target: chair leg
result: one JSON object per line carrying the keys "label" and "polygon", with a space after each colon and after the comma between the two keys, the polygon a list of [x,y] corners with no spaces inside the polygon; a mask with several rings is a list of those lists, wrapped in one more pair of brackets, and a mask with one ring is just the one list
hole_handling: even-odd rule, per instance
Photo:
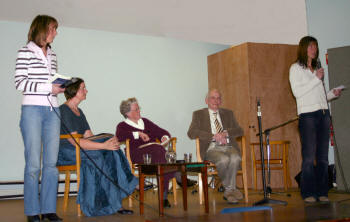
{"label": "chair leg", "polygon": [[254,189],[257,190],[257,169],[254,163],[253,169],[254,167],[253,171],[254,177]]}
{"label": "chair leg", "polygon": [[70,171],[67,170],[65,173],[65,186],[64,197],[63,208],[63,212],[66,212],[68,204],[68,200],[70,188]]}
{"label": "chair leg", "polygon": [[79,217],[82,216],[81,207],[80,209],[80,204],[77,204],[77,213]]}
{"label": "chair leg", "polygon": [[244,192],[245,203],[248,203],[248,187],[247,178],[247,174],[243,172],[242,175],[242,180],[243,184]]}
{"label": "chair leg", "polygon": [[291,183],[290,172],[289,167],[287,162],[286,166],[286,170],[287,174],[286,173],[287,177],[287,182],[288,188],[292,186]]}
{"label": "chair leg", "polygon": [[[78,199],[80,184],[80,175],[77,175],[77,197]],[[81,209],[80,204],[77,204],[77,213],[79,217],[82,216],[82,212]]]}
{"label": "chair leg", "polygon": [[203,192],[203,184],[202,177],[201,173],[198,173],[198,181],[199,197],[199,203],[202,204],[203,204],[204,193]]}
{"label": "chair leg", "polygon": [[132,208],[132,199],[131,194],[128,198],[129,208]]}
{"label": "chair leg", "polygon": [[287,176],[288,172],[287,174],[287,168],[284,164],[283,166],[283,170],[284,178],[284,190],[287,191],[288,189],[288,185],[287,182],[288,184],[287,180],[288,182]]}
{"label": "chair leg", "polygon": [[172,177],[172,188],[174,201],[174,205],[177,205],[177,197],[176,188],[177,184],[175,176],[173,179]]}

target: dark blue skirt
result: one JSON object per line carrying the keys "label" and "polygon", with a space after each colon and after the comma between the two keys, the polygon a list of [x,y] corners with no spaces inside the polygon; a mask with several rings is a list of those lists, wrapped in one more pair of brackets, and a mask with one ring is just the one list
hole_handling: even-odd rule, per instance
{"label": "dark blue skirt", "polygon": [[[130,167],[124,153],[120,150],[115,151],[103,150],[85,150],[86,153],[81,151],[81,161],[80,184],[77,201],[81,206],[82,212],[87,216],[99,216],[113,214],[122,207],[122,200],[133,192],[139,180],[131,173]],[[70,144],[64,146],[60,146],[57,165],[68,165],[75,164],[75,147]],[[113,180],[113,183],[106,178],[94,165],[87,157],[86,154],[90,157],[91,157],[98,167]],[[107,139],[98,140],[95,142],[102,142]]]}

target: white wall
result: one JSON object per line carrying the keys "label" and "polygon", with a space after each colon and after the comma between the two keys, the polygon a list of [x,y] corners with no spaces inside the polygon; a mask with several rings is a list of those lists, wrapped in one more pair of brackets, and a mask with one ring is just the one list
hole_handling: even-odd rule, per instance
{"label": "white wall", "polygon": [[305,0],[202,0],[150,0],[144,1],[126,0],[103,0],[103,4],[95,0],[24,0],[1,0],[0,15],[0,20],[5,20],[21,22],[30,22],[33,16],[40,13],[52,15],[58,18],[65,27],[71,27],[137,34],[152,36],[158,36],[231,45],[237,45],[248,41],[252,42],[275,43],[296,44],[298,36],[307,34]]}
{"label": "white wall", "polygon": [[[326,64],[326,60],[325,56],[327,49],[344,46],[350,46],[350,1],[346,0],[306,0],[308,31],[309,34],[317,38],[319,45],[320,55],[320,59],[326,73],[325,78],[325,85],[328,90],[328,68]],[[330,149],[329,160],[331,164],[334,163],[334,156],[333,149]],[[336,73],[330,73],[330,75],[336,75]]]}
{"label": "white wall", "polygon": [[[58,56],[59,73],[71,76],[76,76],[84,78],[89,92],[86,100],[81,104],[94,133],[109,132],[114,133],[117,123],[124,120],[119,111],[120,100],[136,96],[142,109],[142,114],[170,132],[174,136],[178,137],[178,154],[181,159],[184,152],[195,152],[194,142],[188,139],[186,135],[193,111],[205,106],[204,97],[208,87],[207,56],[227,48],[229,46],[187,41],[116,33],[82,29],[59,27],[57,36],[52,46]],[[0,95],[1,110],[0,121],[0,181],[23,180],[24,159],[23,152],[23,144],[19,128],[19,123],[21,100],[21,93],[15,90],[13,80],[17,50],[25,44],[29,24],[4,21],[0,21],[0,49],[0,67],[1,79],[0,84],[2,91]],[[60,102],[64,103],[64,98],[60,95]]]}

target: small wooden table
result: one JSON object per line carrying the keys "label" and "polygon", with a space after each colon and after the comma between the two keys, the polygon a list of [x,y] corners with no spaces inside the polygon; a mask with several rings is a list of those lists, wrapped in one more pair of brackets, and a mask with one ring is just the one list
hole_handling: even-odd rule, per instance
{"label": "small wooden table", "polygon": [[164,215],[163,199],[164,181],[164,174],[174,172],[181,172],[182,179],[183,201],[183,207],[186,212],[187,210],[187,172],[193,172],[202,173],[203,188],[204,192],[205,208],[205,212],[209,214],[208,194],[207,173],[207,163],[203,162],[195,162],[191,163],[182,163],[160,164],[138,164],[139,176],[140,203],[140,214],[142,215],[144,212],[144,183],[145,175],[157,175],[158,192],[159,210],[159,215],[162,216]]}

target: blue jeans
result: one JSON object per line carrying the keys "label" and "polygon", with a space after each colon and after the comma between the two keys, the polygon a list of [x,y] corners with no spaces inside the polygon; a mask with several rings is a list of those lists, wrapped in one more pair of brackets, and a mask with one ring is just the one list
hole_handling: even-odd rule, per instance
{"label": "blue jeans", "polygon": [[[56,203],[58,180],[58,172],[56,165],[59,147],[60,121],[55,112],[49,106],[41,106],[23,105],[22,110],[20,124],[21,131],[24,143],[25,164],[24,177],[24,212],[27,216],[56,212]],[[39,196],[39,179],[41,167],[41,151],[42,153],[42,168],[40,194],[40,199]],[[54,108],[59,113],[59,108]]]}
{"label": "blue jeans", "polygon": [[299,119],[299,128],[302,146],[302,171],[300,184],[301,190],[301,194],[304,199],[312,196],[316,198],[322,196],[328,196],[328,158],[329,144],[330,122],[329,110],[319,110],[314,112],[300,114]]}

